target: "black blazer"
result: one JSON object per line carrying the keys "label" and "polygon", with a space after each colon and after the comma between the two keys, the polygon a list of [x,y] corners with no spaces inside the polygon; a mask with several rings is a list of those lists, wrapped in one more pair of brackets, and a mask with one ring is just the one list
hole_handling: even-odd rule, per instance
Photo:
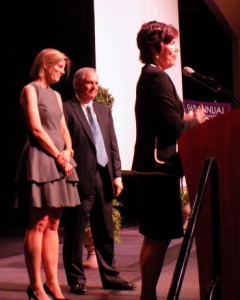
{"label": "black blazer", "polygon": [[[174,84],[166,72],[155,66],[151,65],[145,65],[143,68],[137,84],[136,93],[135,113],[136,119],[136,128],[137,132],[132,169],[138,171],[155,171],[159,166],[154,157],[154,149],[156,145],[158,159],[162,161],[171,161],[175,155],[176,151],[176,142],[180,135],[185,131],[197,124],[197,121],[184,121],[183,118],[184,112],[182,103],[177,94]],[[155,144],[157,139],[157,145]]]}
{"label": "black blazer", "polygon": [[[80,104],[75,96],[71,100],[64,102],[63,107],[66,120],[72,140],[74,153],[74,158],[77,164],[76,170],[79,177],[79,185],[80,197],[86,198],[91,194],[95,183],[95,174],[97,166],[96,151],[90,127]],[[114,193],[113,179],[117,177],[121,177],[121,165],[119,151],[112,118],[111,109],[105,105],[93,101],[93,106],[102,132],[105,145],[109,160],[107,166],[109,178],[108,178],[111,182],[109,185],[109,192]]]}

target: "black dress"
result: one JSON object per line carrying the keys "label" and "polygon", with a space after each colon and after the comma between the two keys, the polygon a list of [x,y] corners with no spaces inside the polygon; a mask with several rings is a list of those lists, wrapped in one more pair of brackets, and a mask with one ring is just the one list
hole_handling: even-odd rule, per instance
{"label": "black dress", "polygon": [[177,140],[182,132],[194,126],[196,122],[183,120],[183,106],[178,96],[174,85],[167,73],[155,66],[146,64],[143,68],[137,84],[135,109],[137,134],[136,139],[132,169],[135,171],[136,182],[139,193],[141,219],[139,232],[150,238],[178,238],[183,236],[180,192],[180,173],[181,166],[176,151],[176,146]]}

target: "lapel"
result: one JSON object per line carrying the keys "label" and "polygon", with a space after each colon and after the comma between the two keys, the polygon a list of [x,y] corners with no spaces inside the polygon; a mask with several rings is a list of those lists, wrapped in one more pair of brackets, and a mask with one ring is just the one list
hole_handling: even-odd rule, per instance
{"label": "lapel", "polygon": [[172,80],[168,74],[166,73],[171,83],[174,93],[175,97],[174,96],[173,100],[180,114],[183,114],[183,104],[178,95],[174,84]]}
{"label": "lapel", "polygon": [[[174,84],[170,76],[164,71],[158,68],[157,67],[158,72],[163,73],[166,75],[172,87],[173,91],[175,97],[172,97],[172,102],[175,106],[176,109],[182,116],[183,112],[183,104],[178,95]],[[144,72],[146,68],[153,68],[154,72],[156,72],[156,67],[150,65],[146,65],[142,68],[142,72]]]}
{"label": "lapel", "polygon": [[85,115],[81,106],[77,98],[75,96],[72,101],[73,111],[78,119],[82,125],[88,137],[89,137],[93,144],[94,144],[94,141],[90,127]]}

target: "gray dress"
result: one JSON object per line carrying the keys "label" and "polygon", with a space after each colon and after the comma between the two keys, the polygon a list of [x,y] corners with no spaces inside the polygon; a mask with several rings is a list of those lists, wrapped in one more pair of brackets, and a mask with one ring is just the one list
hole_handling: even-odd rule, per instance
{"label": "gray dress", "polygon": [[[42,149],[34,137],[28,132],[27,140],[19,162],[16,178],[17,188],[16,207],[28,205],[34,207],[72,207],[80,204],[80,199],[78,194],[77,185],[79,180],[74,167],[73,173],[66,177],[64,173],[54,158]],[[38,105],[41,122],[44,129],[48,134],[56,146],[60,151],[64,150],[64,141],[60,132],[60,121],[62,117],[62,111],[59,106],[56,94],[51,88],[44,88],[37,84],[31,83],[35,87],[38,100]],[[76,165],[75,161],[71,158],[71,163],[75,168]]]}

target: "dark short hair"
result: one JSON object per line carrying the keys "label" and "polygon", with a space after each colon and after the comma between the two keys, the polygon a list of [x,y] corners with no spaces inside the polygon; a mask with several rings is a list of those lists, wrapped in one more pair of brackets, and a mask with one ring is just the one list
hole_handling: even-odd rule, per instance
{"label": "dark short hair", "polygon": [[139,55],[140,60],[144,63],[153,63],[154,57],[153,50],[154,50],[158,53],[160,53],[161,49],[161,42],[162,42],[166,44],[170,43],[173,39],[178,37],[179,32],[178,31],[174,26],[170,24],[168,25],[162,22],[155,21],[152,21],[145,23],[142,25],[140,30],[137,35],[137,45],[140,51],[140,57]]}

